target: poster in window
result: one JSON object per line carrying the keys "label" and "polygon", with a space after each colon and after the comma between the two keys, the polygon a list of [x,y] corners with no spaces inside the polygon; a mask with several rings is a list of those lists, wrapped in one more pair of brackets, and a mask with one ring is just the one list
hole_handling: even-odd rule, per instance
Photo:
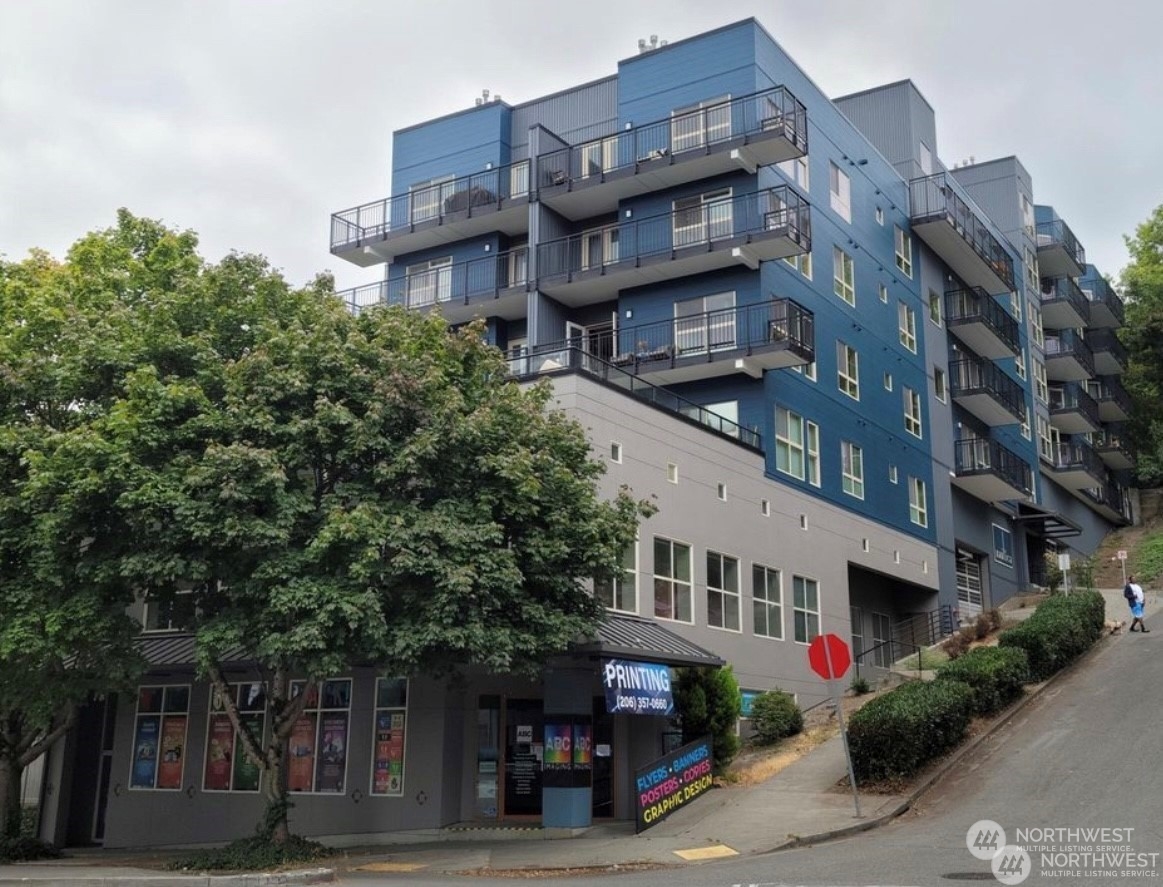
{"label": "poster in window", "polygon": [[373,785],[372,790],[374,794],[400,794],[402,790],[405,715],[401,712],[392,712],[382,711],[377,713],[374,758]]}
{"label": "poster in window", "polygon": [[573,723],[572,761],[574,770],[589,770],[592,766],[593,745],[592,740],[592,725],[587,723]]}
{"label": "poster in window", "polygon": [[[233,790],[238,791],[258,791],[260,778],[260,770],[250,759],[246,754],[240,739],[236,747],[233,762]],[[251,734],[257,739],[261,741],[263,730],[263,715],[247,714],[241,716],[241,723],[249,726]]]}
{"label": "poster in window", "polygon": [[305,713],[298,720],[292,729],[289,742],[288,789],[292,791],[311,792],[315,765],[316,717],[315,713]]}
{"label": "poster in window", "polygon": [[316,791],[343,793],[346,767],[348,716],[346,712],[334,712],[322,714],[317,768]]}
{"label": "poster in window", "polygon": [[158,755],[160,718],[155,715],[138,717],[134,746],[131,779],[131,788],[154,788]]}
{"label": "poster in window", "polygon": [[225,791],[229,790],[232,767],[234,736],[234,731],[227,714],[213,714],[210,720],[204,779],[205,790],[216,790]]}
{"label": "poster in window", "polygon": [[157,789],[180,789],[182,781],[187,721],[186,715],[169,715],[164,718],[161,731],[160,756],[157,774]]}

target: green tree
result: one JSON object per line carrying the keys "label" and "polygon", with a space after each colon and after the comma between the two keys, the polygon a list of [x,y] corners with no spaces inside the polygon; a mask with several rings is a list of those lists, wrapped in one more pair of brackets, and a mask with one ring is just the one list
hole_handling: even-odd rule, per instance
{"label": "green tree", "polygon": [[1156,486],[1163,483],[1163,204],[1155,209],[1151,216],[1137,227],[1134,236],[1124,238],[1132,261],[1123,269],[1121,281],[1127,321],[1120,334],[1129,351],[1129,362],[1124,382],[1133,400],[1133,410],[1130,425],[1131,438],[1137,461],[1136,480],[1141,486]]}
{"label": "green tree", "polygon": [[741,697],[739,688],[730,665],[719,668],[678,668],[673,690],[676,709],[680,719],[684,744],[711,735],[715,773],[722,773],[738,752],[739,744],[736,727],[741,707]]}
{"label": "green tree", "polygon": [[[582,580],[614,574],[647,506],[623,492],[607,502],[596,491],[603,465],[592,457],[582,427],[551,409],[548,383],[523,389],[508,380],[501,352],[485,344],[479,324],[451,333],[440,318],[396,309],[371,310],[353,318],[331,294],[328,278],[295,290],[256,256],[233,255],[208,268],[176,248],[164,228],[124,215],[115,230],[91,238],[73,254],[132,307],[133,336],[150,345],[120,371],[125,393],[96,421],[87,464],[70,466],[71,478],[95,476],[103,496],[117,505],[107,530],[137,541],[136,556],[119,560],[120,575],[135,589],[165,603],[180,591],[191,594],[199,671],[217,688],[248,757],[262,772],[268,807],[262,831],[277,844],[288,840],[287,745],[308,694],[292,692],[292,678],[312,684],[357,664],[374,662],[389,674],[435,673],[473,664],[498,672],[534,672],[547,657],[595,630],[603,612]],[[224,662],[240,650],[257,665],[265,685],[267,738],[256,734],[228,691]],[[137,230],[145,242],[139,255],[126,255],[108,246]],[[143,290],[125,287],[138,262],[161,279]]]}

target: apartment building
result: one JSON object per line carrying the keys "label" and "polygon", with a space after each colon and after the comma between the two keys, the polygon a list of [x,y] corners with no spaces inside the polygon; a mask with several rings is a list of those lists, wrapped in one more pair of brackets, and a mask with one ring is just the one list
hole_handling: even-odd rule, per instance
{"label": "apartment building", "polygon": [[[602,817],[633,818],[633,772],[668,748],[671,725],[666,716],[610,711],[601,676],[607,661],[663,666],[731,664],[748,700],[778,686],[809,707],[827,694],[807,665],[806,644],[822,631],[850,638],[861,669],[876,671],[944,628],[1043,580],[1047,552],[1090,553],[1107,530],[1131,518],[1121,474],[1132,466],[1119,429],[1129,407],[1118,378],[1127,361],[1116,337],[1123,306],[1052,205],[1036,201],[1031,175],[1015,157],[949,166],[940,160],[934,110],[909,80],[834,99],[825,94],[751,18],[624,58],[610,76],[516,104],[485,98],[458,112],[398,130],[392,140],[391,195],[332,215],[330,251],[378,279],[343,294],[355,311],[383,303],[439,313],[455,326],[480,317],[518,380],[552,377],[559,406],[586,426],[610,493],[623,484],[658,503],[616,581],[593,588],[610,612],[600,635],[548,663],[539,682],[472,672],[457,682],[388,678],[368,668],[327,681],[301,735],[292,827],[304,834],[362,841],[376,833],[528,817],[546,826],[578,827]],[[144,613],[144,647],[155,670],[136,700],[109,701],[49,763],[46,779],[70,789],[80,815],[58,794],[45,833],[63,842],[95,837],[113,846],[195,843],[235,838],[256,819],[263,801],[206,684],[194,680],[191,643],[171,620]],[[240,699],[259,699],[261,686],[242,660],[235,671]],[[180,747],[177,761],[141,764],[142,739],[154,749]],[[572,760],[550,755],[551,740],[572,737]]]}

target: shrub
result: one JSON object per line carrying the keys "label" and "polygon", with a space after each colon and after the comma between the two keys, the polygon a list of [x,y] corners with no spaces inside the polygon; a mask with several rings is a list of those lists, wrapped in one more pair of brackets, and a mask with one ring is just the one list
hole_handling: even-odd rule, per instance
{"label": "shrub", "polygon": [[851,683],[850,688],[854,695],[864,695],[870,692],[871,688],[867,679],[862,676],[856,676]]}
{"label": "shrub", "polygon": [[198,851],[169,863],[167,867],[172,870],[183,871],[240,871],[265,870],[288,864],[314,861],[328,856],[331,851],[323,845],[298,836],[292,836],[283,844],[272,843],[267,837],[256,835],[249,838],[237,840],[222,848]]}
{"label": "shrub", "polygon": [[8,838],[0,837],[0,863],[32,861],[43,859],[57,858],[61,856],[61,852],[52,846],[30,835],[22,835],[15,838]]}
{"label": "shrub", "polygon": [[687,743],[708,735],[712,736],[712,743],[715,772],[721,774],[739,750],[739,741],[736,730],[741,704],[740,691],[730,666],[715,669],[701,668],[679,668],[673,687],[675,706],[682,725],[683,742]]}
{"label": "shrub", "polygon": [[932,759],[958,744],[963,738],[969,723],[974,695],[973,689],[957,680],[911,682],[871,701],[852,715],[848,732],[853,765],[858,779],[890,779],[912,775]]}
{"label": "shrub", "polygon": [[982,640],[989,634],[992,629],[992,624],[989,616],[984,612],[978,614],[972,626],[973,640]]}
{"label": "shrub", "polygon": [[1030,679],[1036,681],[1044,680],[1086,651],[1101,636],[1105,615],[1105,601],[1100,593],[1092,591],[1074,594],[1053,596],[1042,603],[1027,620],[1001,634],[998,646],[1002,648],[1017,647],[1025,650],[1028,658]]}
{"label": "shrub", "polygon": [[954,660],[966,653],[969,650],[970,640],[963,632],[958,631],[945,640],[941,645],[942,650],[948,655],[950,660]]}
{"label": "shrub", "polygon": [[1028,673],[1028,660],[1025,650],[1019,647],[1000,648],[996,647],[978,647],[955,661],[945,664],[938,672],[937,678],[942,681],[949,680],[964,682],[974,690],[974,711],[979,714],[988,714],[999,709],[1020,695],[1023,683]]}
{"label": "shrub", "polygon": [[792,695],[778,690],[773,690],[760,695],[752,701],[751,720],[759,742],[766,744],[775,742],[783,738],[800,733],[803,729],[803,715]]}

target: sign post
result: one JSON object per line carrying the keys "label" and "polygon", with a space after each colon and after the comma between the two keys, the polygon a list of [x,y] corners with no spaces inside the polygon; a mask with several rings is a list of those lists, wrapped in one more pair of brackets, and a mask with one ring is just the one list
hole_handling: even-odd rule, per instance
{"label": "sign post", "polygon": [[1127,583],[1127,576],[1126,563],[1128,558],[1128,554],[1127,550],[1118,550],[1116,555],[1121,567],[1124,586],[1125,587]]}
{"label": "sign post", "polygon": [[853,793],[856,818],[862,818],[854,770],[842,708],[842,701],[836,685],[836,678],[842,677],[849,669],[851,662],[851,654],[847,643],[836,634],[829,633],[817,636],[808,647],[809,665],[816,674],[827,681],[835,705]]}

